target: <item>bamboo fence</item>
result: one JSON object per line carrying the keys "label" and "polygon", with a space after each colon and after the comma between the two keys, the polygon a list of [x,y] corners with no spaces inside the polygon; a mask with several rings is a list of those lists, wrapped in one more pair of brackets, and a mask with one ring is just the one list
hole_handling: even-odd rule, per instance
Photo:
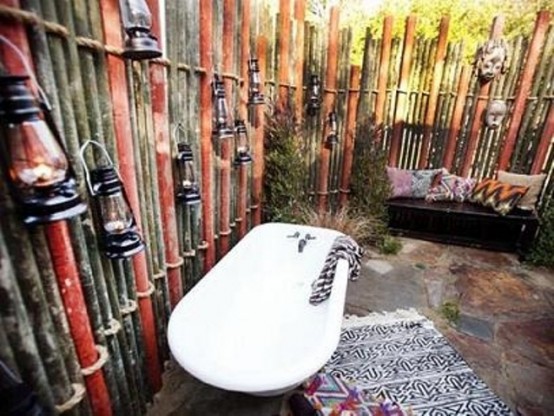
{"label": "bamboo fence", "polygon": [[[60,128],[82,192],[86,199],[83,171],[77,160],[80,146],[91,138],[104,145],[116,163],[147,249],[131,259],[110,261],[102,253],[97,233],[100,217],[92,210],[73,220],[26,229],[18,219],[17,210],[8,193],[5,175],[0,176],[0,357],[38,393],[41,403],[53,412],[75,415],[141,414],[160,388],[163,363],[170,357],[165,334],[171,309],[248,230],[263,221],[264,125],[270,109],[292,108],[303,133],[300,142],[305,157],[307,194],[319,211],[334,210],[348,201],[352,155],[359,126],[372,115],[384,132],[378,145],[389,154],[389,164],[408,169],[446,167],[453,172],[478,178],[494,176],[498,169],[548,175],[541,202],[544,208],[554,197],[554,30],[548,13],[539,13],[533,34],[508,40],[511,58],[507,72],[488,84],[480,84],[464,58],[464,45],[448,43],[448,17],[441,19],[438,39],[416,38],[417,16],[409,16],[403,38],[392,38],[393,16],[385,17],[381,33],[367,31],[361,68],[350,64],[352,30],[340,25],[340,9],[334,6],[325,22],[308,20],[305,0],[280,0],[277,14],[263,1],[246,0],[180,1],[147,0],[153,16],[153,33],[164,43],[164,56],[145,63],[122,59],[123,34],[118,3],[93,0],[3,0],[0,4],[0,33],[18,46],[30,62],[54,109],[54,118]],[[236,167],[234,139],[218,139],[213,133],[212,83],[216,74],[224,79],[230,126],[238,118],[246,120],[254,163]],[[201,187],[202,204],[189,206],[178,203],[174,196],[179,180],[175,157],[178,142],[191,144]],[[248,105],[248,58],[258,58],[267,105]],[[481,116],[492,99],[506,100],[509,115],[498,130],[486,128]],[[307,116],[305,97],[311,75],[318,75],[322,83],[322,106],[317,116]],[[12,73],[24,73],[24,67],[0,44],[0,68]],[[326,146],[329,112],[338,114],[339,143],[333,147]],[[503,19],[497,19],[483,38],[501,37]],[[89,153],[86,160],[90,167],[101,160],[99,154]]]}

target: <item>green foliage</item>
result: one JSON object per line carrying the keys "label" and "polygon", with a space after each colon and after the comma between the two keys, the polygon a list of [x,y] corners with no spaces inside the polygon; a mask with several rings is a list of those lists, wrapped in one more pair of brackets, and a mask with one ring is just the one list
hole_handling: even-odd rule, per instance
{"label": "green foliage", "polygon": [[547,207],[541,216],[540,223],[539,233],[529,255],[526,260],[533,265],[544,266],[554,269],[554,203],[550,203],[549,207]]}
{"label": "green foliage", "polygon": [[306,193],[304,189],[304,181],[307,173],[305,161],[301,152],[302,142],[302,133],[296,121],[293,110],[288,109],[282,112],[275,112],[266,118],[266,133],[264,142],[265,152],[265,172],[263,180],[264,200],[264,206],[266,210],[266,220],[297,223],[302,221],[302,212],[307,203]]}
{"label": "green foliage", "polygon": [[456,324],[459,320],[460,315],[459,306],[456,301],[447,301],[442,304],[440,308],[440,312],[447,321],[452,324]]}
{"label": "green foliage", "polygon": [[382,239],[378,242],[377,246],[381,253],[388,255],[395,255],[399,253],[402,248],[402,244],[399,239],[387,234],[386,234],[382,236]]}

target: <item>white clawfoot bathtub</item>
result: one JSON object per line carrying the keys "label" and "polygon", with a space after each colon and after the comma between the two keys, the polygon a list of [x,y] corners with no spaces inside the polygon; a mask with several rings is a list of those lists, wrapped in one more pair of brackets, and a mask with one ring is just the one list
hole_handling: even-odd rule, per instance
{"label": "white clawfoot bathtub", "polygon": [[[293,388],[318,371],[330,357],[338,345],[347,284],[348,264],[345,260],[338,261],[331,297],[317,306],[310,305],[311,284],[318,276],[334,239],[342,234],[336,231],[321,228],[277,223],[268,223],[254,228],[178,303],[171,316],[168,327],[169,346],[175,360],[192,375],[204,382],[222,389],[266,396],[281,394]],[[309,232],[316,240],[309,240],[302,253],[298,253],[298,241]],[[296,232],[300,233],[300,238],[286,238]]]}

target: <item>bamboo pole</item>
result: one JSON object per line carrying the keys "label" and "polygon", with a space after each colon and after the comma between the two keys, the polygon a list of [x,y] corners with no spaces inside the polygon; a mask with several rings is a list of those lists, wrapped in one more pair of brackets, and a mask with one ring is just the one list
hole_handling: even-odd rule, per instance
{"label": "bamboo pole", "polygon": [[[157,174],[160,199],[159,204],[161,213],[163,237],[165,252],[167,272],[167,283],[169,287],[169,299],[172,309],[183,295],[181,271],[180,267],[167,267],[167,265],[179,264],[181,259],[179,254],[174,197],[174,186],[171,165],[171,150],[167,112],[167,94],[166,89],[167,79],[165,67],[158,63],[151,63],[150,68],[150,80],[152,99],[152,106],[154,125],[155,145],[157,168]],[[153,32],[160,39],[160,32],[159,28],[160,16],[158,0],[150,0],[149,4],[153,22]]]}
{"label": "bamboo pole", "polygon": [[205,70],[200,81],[200,124],[201,146],[202,179],[203,223],[204,239],[208,246],[205,252],[204,263],[204,271],[207,272],[212,268],[215,262],[214,230],[213,219],[214,214],[212,203],[212,163],[211,161],[213,149],[212,144],[212,94],[211,90],[213,55],[212,38],[212,29],[213,7],[211,1],[203,1],[199,0],[200,22],[200,64]]}
{"label": "bamboo pole", "polygon": [[371,52],[374,41],[372,38],[371,32],[368,26],[365,33],[364,45],[363,60],[361,72],[360,89],[359,104],[357,107],[357,111],[356,120],[360,121],[370,115],[370,104],[373,86],[372,72],[373,58]]}
{"label": "bamboo pole", "polygon": [[[71,244],[68,227],[65,222],[56,222],[45,227],[49,247],[68,321],[79,359],[82,368],[88,368],[96,364],[100,357],[96,348],[85,305],[84,298],[75,261],[74,253]],[[84,378],[90,396],[92,409],[95,415],[112,415],[110,400],[104,376],[101,371],[96,371]]]}
{"label": "bamboo pole", "polygon": [[[323,104],[321,109],[324,120],[326,120],[329,113],[334,110],[336,100],[338,55],[339,41],[339,7],[333,6],[330,12],[330,20],[327,53],[327,67],[325,79],[325,90],[323,100]],[[318,179],[319,183],[318,189],[317,208],[318,213],[322,214],[327,210],[329,175],[329,169],[331,150],[325,144],[326,139],[329,129],[328,123],[324,123],[327,125],[323,128],[320,150],[320,162]]]}
{"label": "bamboo pole", "polygon": [[445,63],[446,49],[450,19],[447,15],[441,18],[439,29],[439,35],[435,58],[433,75],[425,117],[422,143],[419,164],[419,168],[422,169],[428,165],[429,159],[429,147],[432,131],[432,127],[434,123],[439,95],[439,91]]}
{"label": "bamboo pole", "polygon": [[346,132],[344,136],[344,157],[342,165],[341,180],[339,190],[339,205],[342,207],[346,205],[348,199],[348,195],[350,191],[350,181],[352,166],[356,124],[356,117],[358,104],[360,96],[360,78],[361,68],[358,66],[351,66],[346,121]]}
{"label": "bamboo pole", "polygon": [[549,147],[552,145],[554,138],[554,105],[551,101],[549,110],[544,124],[544,128],[541,135],[540,139],[539,144],[536,150],[535,155],[531,169],[531,174],[536,174],[541,173],[547,156]]}
{"label": "bamboo pole", "polygon": [[510,161],[516,142],[518,130],[519,130],[525,109],[525,104],[532,86],[533,75],[539,61],[541,50],[550,22],[550,14],[545,10],[539,12],[536,21],[532,40],[528,48],[528,54],[526,60],[526,64],[519,81],[519,86],[513,106],[514,110],[512,114],[498,162],[498,170],[506,170],[509,166]]}
{"label": "bamboo pole", "polygon": [[392,130],[391,145],[389,151],[389,159],[388,161],[390,166],[397,166],[400,151],[401,140],[405,122],[407,101],[407,91],[409,79],[409,75],[411,64],[415,33],[416,19],[416,15],[409,15],[406,21],[406,25],[402,55],[402,61],[400,77],[396,94],[397,94],[396,109],[394,114],[393,131]]}
{"label": "bamboo pole", "polygon": [[[265,115],[263,106],[256,106],[253,110],[257,112],[256,119],[258,124],[254,126],[254,139],[253,154],[252,173],[253,177],[252,186],[252,222],[254,226],[261,224],[262,218],[262,197],[264,166],[264,133]],[[256,40],[256,48],[259,61],[261,85],[262,89],[265,84],[266,74],[267,38],[261,34]]]}
{"label": "bamboo pole", "polygon": [[295,0],[294,14],[296,22],[295,53],[296,51],[295,74],[295,82],[296,87],[294,95],[296,118],[297,123],[301,124],[303,119],[303,100],[304,94],[303,81],[304,79],[303,74],[305,57],[304,54],[304,43],[305,39],[304,28],[304,23],[306,11],[306,4],[305,0]]}
{"label": "bamboo pole", "polygon": [[[468,141],[461,171],[461,176],[467,176],[470,172],[472,165],[479,138],[480,129],[482,121],[482,117],[486,109],[487,104],[491,87],[491,81],[480,85],[479,90],[475,99],[476,100],[475,111],[470,129]],[[504,16],[496,16],[491,29],[490,39],[501,39],[504,23]]]}
{"label": "bamboo pole", "polygon": [[0,360],[6,365],[15,373],[20,376],[18,367],[15,360],[11,346],[9,344],[8,338],[4,328],[4,324],[2,322],[2,317],[0,313]]}
{"label": "bamboo pole", "polygon": [[289,105],[289,90],[288,86],[289,82],[290,50],[290,41],[291,23],[290,19],[291,13],[291,0],[279,0],[279,16],[278,61],[278,76],[277,80],[278,86],[278,96],[276,106],[277,110],[283,112]]}
{"label": "bamboo pole", "polygon": [[380,62],[378,74],[377,93],[375,109],[375,121],[376,125],[382,124],[385,120],[385,108],[387,95],[388,73],[389,75],[392,43],[393,16],[385,16],[383,23],[383,30],[381,42],[380,58]]}
{"label": "bamboo pole", "polygon": [[[220,141],[220,191],[219,198],[220,202],[219,229],[219,242],[220,256],[224,256],[228,251],[230,247],[230,237],[231,231],[230,227],[231,181],[231,161],[233,145],[233,138],[227,138]],[[223,30],[222,43],[223,47],[222,68],[224,73],[231,73],[233,70],[233,63],[234,53],[232,45],[233,41],[233,30],[235,22],[234,0],[224,0],[223,9]],[[232,97],[233,81],[225,77],[224,82],[227,102],[230,103]]]}

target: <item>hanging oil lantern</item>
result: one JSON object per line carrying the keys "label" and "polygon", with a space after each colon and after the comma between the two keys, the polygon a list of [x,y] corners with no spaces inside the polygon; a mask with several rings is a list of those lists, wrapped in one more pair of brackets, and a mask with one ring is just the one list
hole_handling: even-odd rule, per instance
{"label": "hanging oil lantern", "polygon": [[187,143],[178,143],[178,151],[177,160],[179,175],[179,188],[177,194],[177,199],[187,205],[196,205],[200,203],[201,199],[198,182],[197,183],[193,154],[191,146]]}
{"label": "hanging oil lantern", "polygon": [[250,154],[250,149],[248,135],[246,126],[244,120],[238,119],[235,122],[235,130],[236,134],[235,141],[236,154],[235,159],[235,164],[240,165],[244,165],[248,164],[252,162],[252,158]]}
{"label": "hanging oil lantern", "polygon": [[0,77],[0,112],[6,140],[4,144],[5,164],[15,200],[20,206],[24,222],[29,225],[63,220],[83,213],[88,207],[82,201],[78,192],[74,174],[63,147],[61,138],[51,115],[50,107],[45,98],[41,97],[41,109],[35,97],[26,86],[29,76],[17,76],[10,75]]}
{"label": "hanging oil lantern", "polygon": [[321,85],[320,80],[318,75],[312,74],[310,77],[308,88],[308,95],[307,112],[309,116],[315,116],[319,110],[321,105],[320,100],[321,102]]}
{"label": "hanging oil lantern", "polygon": [[261,91],[261,82],[259,66],[257,58],[250,58],[248,62],[249,88],[249,99],[248,104],[253,105],[257,105],[264,104],[265,100],[264,96]]}
{"label": "hanging oil lantern", "polygon": [[[94,198],[101,227],[101,237],[104,254],[110,259],[125,258],[136,254],[144,249],[144,243],[140,234],[121,180],[106,150],[100,143],[93,141],[88,141],[81,147],[81,159],[85,172],[90,195]],[[84,152],[88,145],[95,145],[102,150],[108,162],[105,166],[98,167],[89,171],[84,158]]]}
{"label": "hanging oil lantern", "polygon": [[330,147],[334,147],[339,142],[338,131],[338,125],[336,112],[333,111],[328,114],[328,133],[326,139],[326,144]]}
{"label": "hanging oil lantern", "polygon": [[215,109],[214,113],[215,123],[215,133],[219,139],[223,139],[232,138],[234,135],[233,129],[229,127],[228,120],[228,112],[225,93],[224,84],[216,73],[214,78],[213,87],[213,92]]}
{"label": "hanging oil lantern", "polygon": [[145,0],[120,0],[120,9],[126,37],[122,56],[127,59],[136,60],[146,60],[160,57],[162,53],[158,45],[157,39],[151,34],[152,22],[152,15]]}

